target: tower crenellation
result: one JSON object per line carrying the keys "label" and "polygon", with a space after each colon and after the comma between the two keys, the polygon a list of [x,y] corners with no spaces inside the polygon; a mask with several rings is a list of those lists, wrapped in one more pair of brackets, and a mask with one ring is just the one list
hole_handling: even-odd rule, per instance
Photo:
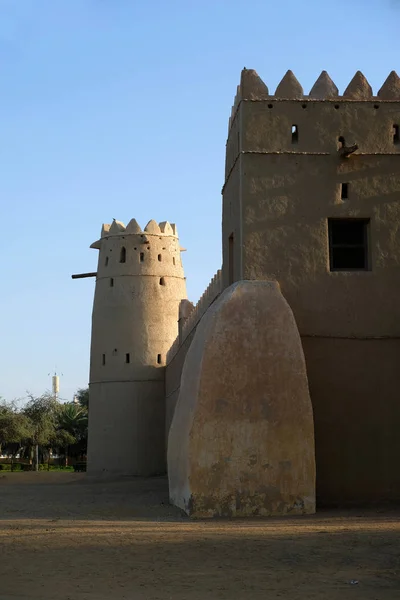
{"label": "tower crenellation", "polygon": [[122,222],[114,221],[112,225],[106,224],[102,226],[101,238],[91,246],[100,250],[98,264],[97,279],[108,277],[147,275],[162,277],[183,277],[183,268],[181,260],[181,250],[175,224],[171,224],[167,221],[158,224],[154,221],[150,221],[142,231],[136,220],[132,219],[126,228]]}

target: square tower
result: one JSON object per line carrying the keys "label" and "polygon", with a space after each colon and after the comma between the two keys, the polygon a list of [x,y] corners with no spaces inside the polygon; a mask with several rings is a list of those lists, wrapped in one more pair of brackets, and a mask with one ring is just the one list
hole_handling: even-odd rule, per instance
{"label": "square tower", "polygon": [[230,118],[226,155],[226,175],[223,190],[223,286],[242,279],[277,279],[294,313],[303,341],[315,418],[317,474],[317,495],[320,503],[327,504],[400,498],[400,473],[396,465],[400,450],[400,415],[398,363],[400,355],[400,188],[400,78],[392,71],[376,97],[362,73],[358,72],[341,97],[327,72],[323,72],[307,97],[291,70],[287,73],[273,96],[255,71],[244,69]]}

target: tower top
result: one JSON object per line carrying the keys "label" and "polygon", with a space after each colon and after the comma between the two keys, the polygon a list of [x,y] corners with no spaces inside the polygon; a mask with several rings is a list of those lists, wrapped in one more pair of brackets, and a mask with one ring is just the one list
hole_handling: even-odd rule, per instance
{"label": "tower top", "polygon": [[143,235],[150,236],[154,235],[159,236],[165,236],[178,238],[178,234],[176,224],[165,221],[158,223],[153,219],[149,221],[143,230],[141,228],[137,221],[133,217],[126,226],[123,222],[115,219],[114,218],[112,224],[102,224],[100,239],[96,240],[90,247],[99,250],[102,239],[123,235]]}
{"label": "tower top", "polygon": [[233,104],[229,121],[229,130],[232,124],[241,101],[254,101],[317,101],[352,102],[369,101],[400,102],[400,79],[395,70],[391,72],[379,91],[374,95],[371,85],[361,71],[358,70],[341,96],[339,90],[326,71],[322,72],[312,87],[308,95],[304,93],[302,86],[291,70],[287,71],[274,93],[270,93],[266,84],[259,76],[255,70],[244,68],[241,73],[241,80]]}

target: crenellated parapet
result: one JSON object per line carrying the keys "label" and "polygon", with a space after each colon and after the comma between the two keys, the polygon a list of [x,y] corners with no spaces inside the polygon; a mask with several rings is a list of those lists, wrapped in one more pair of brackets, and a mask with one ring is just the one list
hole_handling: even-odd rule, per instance
{"label": "crenellated parapet", "polygon": [[167,276],[174,277],[183,277],[183,269],[180,255],[183,250],[180,246],[176,224],[165,221],[158,223],[151,219],[143,229],[134,218],[126,225],[121,221],[114,219],[112,223],[102,225],[100,238],[93,243],[90,247],[100,251],[98,264],[97,279],[119,276],[134,275],[151,275],[163,278]]}
{"label": "crenellated parapet", "polygon": [[400,79],[395,70],[391,72],[375,97],[371,86],[365,76],[358,70],[341,96],[339,90],[326,71],[322,72],[311,89],[308,95],[304,93],[303,88],[292,71],[288,70],[277,87],[274,94],[270,94],[267,86],[254,70],[244,68],[241,74],[241,81],[236,93],[229,120],[229,131],[234,120],[241,101],[258,101],[273,100],[280,101],[284,100],[313,101],[400,101]]}
{"label": "crenellated parapet", "polygon": [[149,221],[143,230],[135,219],[133,217],[126,226],[122,221],[115,220],[115,218],[111,224],[103,224],[102,226],[100,239],[116,235],[139,234],[146,233],[150,235],[161,235],[178,237],[177,228],[175,224],[171,224],[167,221],[165,221],[158,223],[154,220]]}

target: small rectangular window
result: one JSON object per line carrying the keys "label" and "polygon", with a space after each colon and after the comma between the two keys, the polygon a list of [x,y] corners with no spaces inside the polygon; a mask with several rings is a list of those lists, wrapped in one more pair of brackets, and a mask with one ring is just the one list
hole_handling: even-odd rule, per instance
{"label": "small rectangular window", "polygon": [[125,361],[128,365],[130,362],[130,353],[126,353],[126,361]]}
{"label": "small rectangular window", "polygon": [[328,219],[329,250],[331,271],[345,271],[368,270],[369,266],[368,262],[368,234],[370,219],[351,219]]}
{"label": "small rectangular window", "polygon": [[396,144],[400,144],[400,129],[399,125],[393,125],[393,143]]}
{"label": "small rectangular window", "polygon": [[292,125],[292,144],[294,144],[298,143],[298,126],[296,125]]}
{"label": "small rectangular window", "polygon": [[144,254],[142,251],[140,254],[140,262],[144,262]]}
{"label": "small rectangular window", "polygon": [[106,356],[104,353],[102,356],[102,365],[104,366],[106,363]]}
{"label": "small rectangular window", "polygon": [[349,184],[347,183],[342,183],[341,186],[341,199],[348,199]]}
{"label": "small rectangular window", "polygon": [[157,363],[160,364],[161,364],[161,354],[158,354],[157,357]]}
{"label": "small rectangular window", "polygon": [[110,278],[110,287],[113,287],[114,285],[114,279],[112,278]]}

